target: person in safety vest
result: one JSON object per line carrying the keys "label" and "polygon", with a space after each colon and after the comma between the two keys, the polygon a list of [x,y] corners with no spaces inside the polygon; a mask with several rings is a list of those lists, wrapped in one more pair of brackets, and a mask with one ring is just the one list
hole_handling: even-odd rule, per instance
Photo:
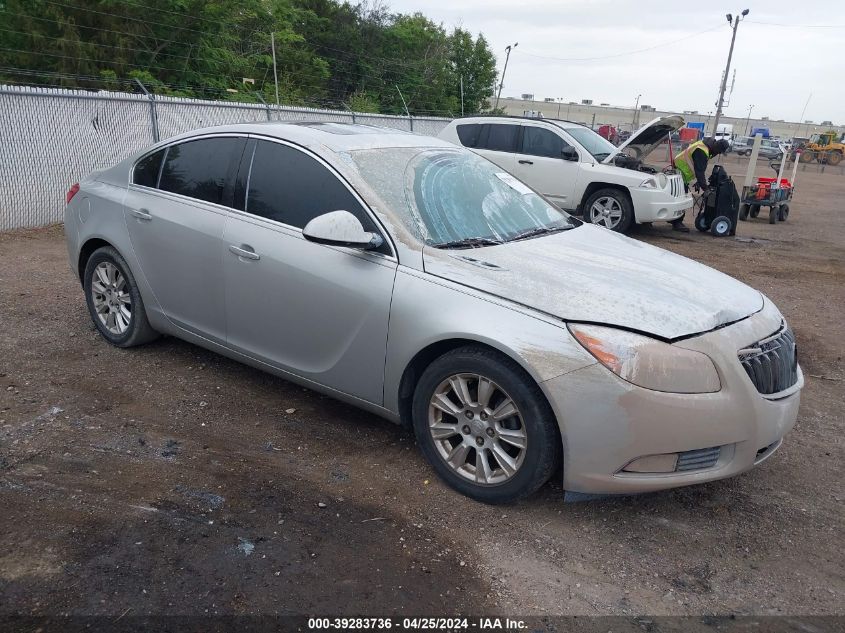
{"label": "person in safety vest", "polygon": [[[693,143],[675,157],[674,164],[684,181],[686,191],[689,191],[690,184],[695,181],[694,185],[697,191],[703,191],[707,189],[706,169],[709,159],[727,151],[730,146],[727,140],[716,140],[712,138],[707,138]],[[671,223],[674,230],[689,232],[689,228],[683,224],[684,214]]]}

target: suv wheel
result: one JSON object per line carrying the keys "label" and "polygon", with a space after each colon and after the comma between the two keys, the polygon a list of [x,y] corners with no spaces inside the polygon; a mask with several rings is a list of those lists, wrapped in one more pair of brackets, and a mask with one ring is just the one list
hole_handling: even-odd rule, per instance
{"label": "suv wheel", "polygon": [[94,252],[87,261],[83,279],[86,301],[92,320],[102,336],[110,343],[119,347],[129,347],[145,343],[157,338],[158,334],[149,324],[144,309],[143,302],[134,277],[122,256],[113,247],[102,247]]}
{"label": "suv wheel", "polygon": [[463,494],[485,503],[508,503],[531,494],[548,481],[559,463],[561,448],[555,417],[536,383],[512,360],[494,351],[476,347],[463,347],[447,353],[434,361],[423,373],[416,387],[412,404],[414,432],[421,449],[441,479]]}
{"label": "suv wheel", "polygon": [[605,188],[596,191],[588,198],[584,205],[584,220],[593,224],[607,228],[620,233],[627,233],[633,220],[633,208],[629,196],[619,189]]}

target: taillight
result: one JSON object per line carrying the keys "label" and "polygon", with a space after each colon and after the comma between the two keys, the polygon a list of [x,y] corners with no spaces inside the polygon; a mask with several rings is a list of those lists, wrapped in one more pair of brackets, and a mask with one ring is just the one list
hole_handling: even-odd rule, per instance
{"label": "taillight", "polygon": [[71,187],[66,194],[66,204],[69,204],[73,198],[78,192],[80,188],[79,183],[74,183]]}

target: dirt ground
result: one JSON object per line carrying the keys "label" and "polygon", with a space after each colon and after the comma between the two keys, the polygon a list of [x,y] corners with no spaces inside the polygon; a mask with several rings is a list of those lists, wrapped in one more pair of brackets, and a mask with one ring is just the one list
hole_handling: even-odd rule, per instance
{"label": "dirt ground", "polygon": [[[673,233],[666,224],[640,229],[633,236],[704,262],[761,289],[776,302],[794,328],[807,381],[798,422],[777,455],[750,473],[727,481],[639,497],[564,504],[560,482],[555,480],[528,501],[509,507],[486,507],[450,491],[436,479],[407,432],[368,414],[170,337],[131,351],[110,347],[96,334],[68,264],[61,227],[0,234],[0,612],[32,614],[407,614],[790,614],[845,615],[845,558],[843,554],[845,343],[845,176],[801,172],[789,222],[770,226],[764,218],[741,223],[736,239]],[[737,172],[745,163],[729,157],[727,167]]]}

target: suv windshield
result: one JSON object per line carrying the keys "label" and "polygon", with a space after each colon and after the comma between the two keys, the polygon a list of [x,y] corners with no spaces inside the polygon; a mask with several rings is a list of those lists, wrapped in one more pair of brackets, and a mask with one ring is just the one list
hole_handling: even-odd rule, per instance
{"label": "suv windshield", "polygon": [[474,153],[460,149],[385,148],[352,151],[350,155],[359,173],[383,200],[388,203],[406,225],[421,241],[433,246],[447,248],[467,248],[493,245],[512,240],[526,238],[573,228],[576,222],[514,177]]}
{"label": "suv windshield", "polygon": [[597,160],[601,161],[608,157],[617,147],[592,130],[586,127],[565,127],[564,130],[570,135]]}

